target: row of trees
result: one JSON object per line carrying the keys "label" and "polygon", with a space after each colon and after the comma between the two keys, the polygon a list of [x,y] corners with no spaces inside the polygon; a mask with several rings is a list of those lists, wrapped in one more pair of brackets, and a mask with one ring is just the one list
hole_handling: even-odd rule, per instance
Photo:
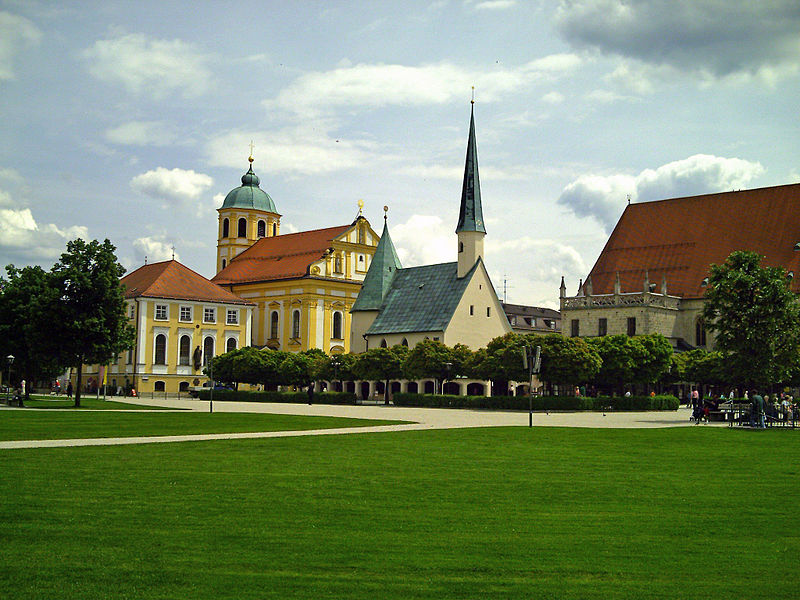
{"label": "row of trees", "polygon": [[654,384],[671,371],[672,347],[666,338],[657,334],[632,338],[623,335],[589,339],[568,338],[555,333],[542,336],[511,333],[492,340],[486,347],[473,352],[466,346],[459,344],[451,348],[437,341],[424,340],[411,349],[400,345],[389,348],[375,348],[361,354],[347,354],[330,357],[317,350],[295,353],[248,347],[232,351],[214,358],[212,365],[214,378],[221,382],[261,384],[268,388],[280,385],[307,385],[316,380],[339,381],[359,380],[384,381],[403,379],[415,380],[433,378],[440,384],[457,377],[494,381],[503,390],[509,381],[527,382],[529,374],[523,363],[523,355],[526,347],[542,346],[541,380],[551,385],[590,383],[601,389],[620,390],[627,384]]}
{"label": "row of trees", "polygon": [[0,357],[14,356],[13,368],[17,378],[29,381],[52,379],[70,367],[77,370],[75,405],[80,407],[81,364],[105,364],[134,344],[134,330],[127,319],[123,292],[119,280],[126,271],[117,261],[114,247],[109,240],[87,242],[77,239],[67,244],[66,251],[48,272],[37,266],[18,269],[13,264],[6,267],[7,277],[0,280]]}

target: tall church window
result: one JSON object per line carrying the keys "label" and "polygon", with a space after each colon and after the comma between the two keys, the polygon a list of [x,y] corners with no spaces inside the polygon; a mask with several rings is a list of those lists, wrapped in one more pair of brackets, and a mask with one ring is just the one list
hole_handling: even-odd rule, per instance
{"label": "tall church window", "polygon": [[340,255],[336,255],[334,258],[334,272],[337,273],[342,273],[342,260]]}
{"label": "tall church window", "polygon": [[277,224],[275,223],[273,223],[272,228],[272,235],[273,237],[277,235]]}
{"label": "tall church window", "polygon": [[205,337],[203,344],[203,366],[207,366],[210,360],[214,354],[214,339],[211,337]]}
{"label": "tall church window", "polygon": [[292,318],[292,339],[300,339],[300,310],[294,310]]}
{"label": "tall church window", "polygon": [[257,238],[261,238],[266,236],[266,225],[265,221],[261,220],[259,220],[257,226]]}
{"label": "tall church window", "polygon": [[459,240],[458,247],[458,251],[459,253],[463,252],[464,248],[463,242],[460,242]]}
{"label": "tall church window", "polygon": [[166,347],[167,339],[164,334],[158,334],[155,339],[155,347],[154,364],[165,365],[166,363]]}
{"label": "tall church window", "polygon": [[230,219],[227,218],[223,219],[222,228],[222,237],[225,238],[229,237],[229,220]]}
{"label": "tall church window", "polygon": [[242,238],[247,238],[247,222],[245,218],[240,218],[238,221],[238,228],[237,237]]}
{"label": "tall church window", "polygon": [[570,321],[571,331],[571,337],[579,337],[580,331],[580,321],[577,319],[573,319]]}
{"label": "tall church window", "polygon": [[703,320],[697,320],[696,325],[696,333],[695,346],[706,346],[706,331]]}
{"label": "tall church window", "polygon": [[403,338],[402,343],[401,341],[402,346],[408,347],[408,340],[405,338]]}
{"label": "tall church window", "polygon": [[186,366],[190,365],[190,356],[191,338],[187,335],[182,335],[179,344],[179,365]]}
{"label": "tall church window", "polygon": [[383,348],[387,348],[387,342],[385,338],[381,340],[380,347]]}
{"label": "tall church window", "polygon": [[342,313],[337,311],[333,313],[333,332],[332,337],[335,339],[342,339]]}
{"label": "tall church window", "polygon": [[222,259],[222,268],[223,270],[226,266],[226,259]]}
{"label": "tall church window", "polygon": [[364,229],[365,228],[361,227],[358,230],[358,243],[360,244],[364,244],[365,242],[365,234]]}
{"label": "tall church window", "polygon": [[598,336],[602,337],[607,335],[607,318],[600,318],[598,322]]}
{"label": "tall church window", "polygon": [[278,337],[279,316],[277,311],[273,311],[271,314],[270,329],[270,339],[277,339]]}
{"label": "tall church window", "polygon": [[231,337],[227,339],[226,347],[226,351],[229,352],[233,350],[236,350],[236,339],[232,337]]}

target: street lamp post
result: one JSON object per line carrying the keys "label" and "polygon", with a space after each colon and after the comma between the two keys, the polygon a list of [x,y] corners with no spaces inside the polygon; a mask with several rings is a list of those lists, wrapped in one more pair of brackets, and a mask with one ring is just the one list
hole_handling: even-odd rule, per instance
{"label": "street lamp post", "polygon": [[[334,371],[334,381],[338,381],[338,369],[340,365],[340,363],[338,357],[334,356],[331,360],[331,366],[333,367]],[[338,391],[343,391],[341,390],[335,390]],[[341,388],[341,384],[340,382],[340,386]]]}
{"label": "street lamp post", "polygon": [[213,413],[213,395],[214,385],[213,372],[213,356],[208,363],[208,369],[209,377],[211,382],[210,393],[210,413]]}
{"label": "street lamp post", "polygon": [[445,377],[442,383],[442,388],[441,392],[443,396],[444,394],[444,387],[445,383],[449,380],[452,366],[452,363],[448,362],[446,362],[445,364],[444,362],[445,372]]}
{"label": "street lamp post", "polygon": [[7,403],[10,407],[11,402],[10,401],[10,396],[11,384],[10,375],[11,367],[14,361],[15,357],[9,354],[6,358],[7,363],[8,367],[7,396]]}

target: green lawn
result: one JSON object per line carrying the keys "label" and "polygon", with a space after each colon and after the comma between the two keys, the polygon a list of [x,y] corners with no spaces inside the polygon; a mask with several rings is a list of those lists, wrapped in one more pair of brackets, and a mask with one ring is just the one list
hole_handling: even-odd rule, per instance
{"label": "green lawn", "polygon": [[326,417],[240,413],[160,412],[98,412],[67,410],[3,410],[0,414],[0,440],[27,440],[180,435],[317,429],[395,424],[402,421],[357,419]]}
{"label": "green lawn", "polygon": [[226,598],[519,598],[630,599],[795,598],[799,594],[795,567],[800,547],[796,518],[798,481],[796,432],[700,428],[652,430],[486,428],[478,429],[109,447],[0,451],[0,598]]}
{"label": "green lawn", "polygon": [[81,407],[75,409],[73,400],[68,399],[64,396],[31,396],[31,399],[24,401],[24,406],[28,408],[61,409],[71,409],[80,410],[84,409],[97,410],[174,410],[168,408],[126,403],[118,401],[98,399],[94,397],[81,397]]}

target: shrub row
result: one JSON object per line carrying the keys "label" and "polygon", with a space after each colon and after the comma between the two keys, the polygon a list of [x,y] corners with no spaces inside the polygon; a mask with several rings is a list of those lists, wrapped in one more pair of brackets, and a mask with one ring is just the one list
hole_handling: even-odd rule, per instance
{"label": "shrub row", "polygon": [[[573,411],[597,411],[606,409],[624,411],[671,410],[677,410],[680,402],[673,396],[666,395],[653,397],[647,396],[613,397],[558,397],[554,396],[534,397],[532,403],[534,410]],[[393,403],[398,406],[445,408],[498,409],[525,410],[529,408],[530,399],[526,396],[467,396],[396,393],[393,397]]]}
{"label": "shrub row", "polygon": [[[213,400],[220,401],[261,402],[286,403],[308,403],[308,396],[306,392],[252,391],[214,390]],[[321,392],[313,394],[313,402],[317,404],[344,405],[356,405],[356,394],[347,392]],[[199,399],[208,401],[211,397],[210,390],[204,389],[199,392]]]}

